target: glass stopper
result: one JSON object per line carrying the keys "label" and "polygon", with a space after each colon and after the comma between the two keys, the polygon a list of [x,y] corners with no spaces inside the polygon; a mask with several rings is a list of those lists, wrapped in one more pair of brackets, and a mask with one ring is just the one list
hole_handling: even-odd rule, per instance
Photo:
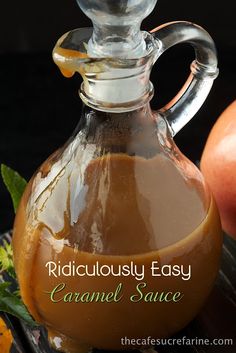
{"label": "glass stopper", "polygon": [[93,33],[88,45],[88,55],[92,57],[108,57],[131,58],[136,58],[144,56],[146,49],[146,45],[144,37],[140,27],[142,22],[153,10],[156,4],[157,0],[103,0],[77,0],[78,4],[84,13],[90,18],[93,23]]}

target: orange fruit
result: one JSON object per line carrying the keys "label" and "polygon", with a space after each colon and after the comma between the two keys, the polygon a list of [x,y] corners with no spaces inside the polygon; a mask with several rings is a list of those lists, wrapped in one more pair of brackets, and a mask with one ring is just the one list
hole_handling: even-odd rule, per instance
{"label": "orange fruit", "polygon": [[10,329],[8,329],[3,319],[1,317],[0,319],[0,352],[3,353],[10,353],[11,345],[12,347],[13,337]]}

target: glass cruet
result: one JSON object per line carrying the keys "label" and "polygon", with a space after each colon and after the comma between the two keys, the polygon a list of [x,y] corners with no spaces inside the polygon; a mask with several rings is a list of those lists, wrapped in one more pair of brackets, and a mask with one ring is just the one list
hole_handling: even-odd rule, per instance
{"label": "glass cruet", "polygon": [[[154,8],[157,0],[145,1],[76,0],[80,7],[93,22],[93,28],[77,29],[67,33],[58,40],[53,52],[53,59],[65,76],[70,77],[77,71],[82,75],[83,81],[79,93],[84,105],[81,117],[75,132],[66,144],[47,159],[30,180],[21,201],[15,220],[13,239],[14,260],[22,297],[32,316],[47,328],[49,341],[53,347],[64,352],[73,353],[87,352],[92,348],[114,350],[135,348],[122,345],[122,337],[142,338],[151,336],[156,338],[169,337],[187,325],[198,313],[210,292],[218,271],[222,243],[220,222],[215,204],[200,172],[179,150],[172,137],[193,117],[205,100],[218,73],[215,46],[209,34],[199,26],[188,22],[173,22],[160,26],[149,33],[140,31],[141,22]],[[197,57],[192,64],[190,76],[182,89],[171,102],[158,111],[151,111],[150,102],[153,95],[153,86],[149,78],[152,66],[164,51],[177,43],[190,43],[194,48]],[[126,275],[78,275],[72,266],[94,267],[113,266],[117,271],[122,266],[133,266],[144,266],[144,277],[137,279],[130,273]],[[118,300],[114,298],[107,302],[90,300],[89,293],[115,293],[123,297]],[[172,273],[155,276],[150,271],[153,261],[159,264],[159,271],[165,265]],[[189,278],[172,271],[175,266],[190,269]],[[137,291],[137,286],[141,283],[143,297],[135,303],[130,299]],[[175,301],[169,297],[177,291],[182,299]],[[59,285],[59,290],[53,298],[48,294]],[[60,270],[64,265],[71,272],[67,275]],[[55,266],[55,272],[49,273],[49,266]],[[163,300],[163,293],[169,293]]]}

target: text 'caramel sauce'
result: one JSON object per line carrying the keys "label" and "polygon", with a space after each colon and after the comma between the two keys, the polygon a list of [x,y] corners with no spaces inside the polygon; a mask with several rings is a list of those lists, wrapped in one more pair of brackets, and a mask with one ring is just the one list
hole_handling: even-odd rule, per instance
{"label": "text 'caramel sauce'", "polygon": [[[34,179],[30,182],[21,202],[15,222],[13,242],[16,269],[22,296],[32,315],[48,329],[49,339],[53,346],[65,352],[74,353],[85,352],[91,347],[111,350],[121,348],[121,337],[139,338],[151,336],[157,338],[170,336],[185,326],[198,312],[210,292],[218,270],[222,239],[219,217],[213,199],[207,207],[200,184],[185,179],[173,162],[161,154],[149,159],[117,153],[92,160],[85,168],[83,182],[78,175],[76,180],[63,174],[59,175],[56,183],[48,185],[48,195],[40,204],[40,200],[47,191],[43,191],[33,203],[41,205],[35,214],[30,216],[29,201],[34,191]],[[131,303],[129,299],[135,292],[137,281],[132,277],[60,277],[49,277],[45,264],[49,261],[60,261],[61,265],[74,261],[78,264],[95,264],[118,265],[129,264],[131,260],[138,265],[145,265],[145,280],[149,292],[183,292],[184,298],[177,303],[147,303],[143,302]],[[52,303],[46,291],[50,291],[61,282],[66,283],[66,292],[112,292],[121,281],[123,285],[123,299],[116,303],[80,303]],[[152,277],[149,270],[152,260],[163,264],[192,266],[192,277],[188,282],[176,277]],[[59,193],[63,191],[67,196],[63,227],[57,227],[61,220],[57,212],[63,202]],[[74,199],[71,189],[75,183],[80,190],[78,199]],[[46,204],[58,193],[45,213]]]}

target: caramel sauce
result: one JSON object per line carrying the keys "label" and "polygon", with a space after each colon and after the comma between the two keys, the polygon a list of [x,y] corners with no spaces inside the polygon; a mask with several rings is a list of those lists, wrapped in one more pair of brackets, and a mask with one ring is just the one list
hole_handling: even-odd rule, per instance
{"label": "caramel sauce", "polygon": [[59,46],[56,46],[53,51],[53,57],[55,62],[59,68],[61,72],[65,77],[69,78],[73,76],[75,72],[75,68],[74,67],[75,65],[73,61],[77,59],[84,59],[89,58],[87,54],[76,50],[66,49],[63,48]]}
{"label": "caramel sauce", "polygon": [[[77,197],[72,186],[73,178],[62,173],[57,183],[50,190],[50,195],[47,202],[61,191],[65,192],[67,215],[71,216],[69,232],[67,224],[63,227],[58,240],[57,221],[63,199],[59,197],[48,206],[44,202],[44,214],[30,210],[28,205],[37,184],[46,180],[37,175],[30,182],[20,204],[15,221],[13,241],[14,259],[22,297],[33,317],[47,327],[50,341],[54,348],[70,353],[86,352],[92,347],[111,350],[124,348],[121,344],[121,337],[141,338],[151,336],[155,338],[167,337],[177,332],[190,322],[201,308],[210,292],[218,271],[222,242],[220,219],[213,200],[208,204],[204,198],[200,181],[185,177],[172,161],[161,155],[148,159],[120,154],[110,154],[87,163],[82,180],[79,172],[75,179]],[[72,260],[79,264],[93,264],[97,263],[110,265],[127,264],[131,261],[138,265],[145,265],[145,281],[147,285],[147,291],[160,292],[164,291],[181,292],[185,295],[179,303],[151,302],[130,303],[129,297],[134,293],[137,282],[132,276],[119,278],[113,277],[49,277],[45,264],[49,261],[60,261],[62,266]],[[123,285],[123,298],[118,302],[105,303],[97,302],[87,303],[63,302],[53,303],[46,292],[51,290],[62,281],[66,284],[66,292],[112,292],[121,281]],[[149,269],[153,260],[163,264],[192,266],[192,276],[188,282],[176,277],[152,277]],[[72,221],[72,217],[77,214],[76,221]],[[46,187],[40,197],[48,191]],[[70,203],[68,198],[70,192]]]}

